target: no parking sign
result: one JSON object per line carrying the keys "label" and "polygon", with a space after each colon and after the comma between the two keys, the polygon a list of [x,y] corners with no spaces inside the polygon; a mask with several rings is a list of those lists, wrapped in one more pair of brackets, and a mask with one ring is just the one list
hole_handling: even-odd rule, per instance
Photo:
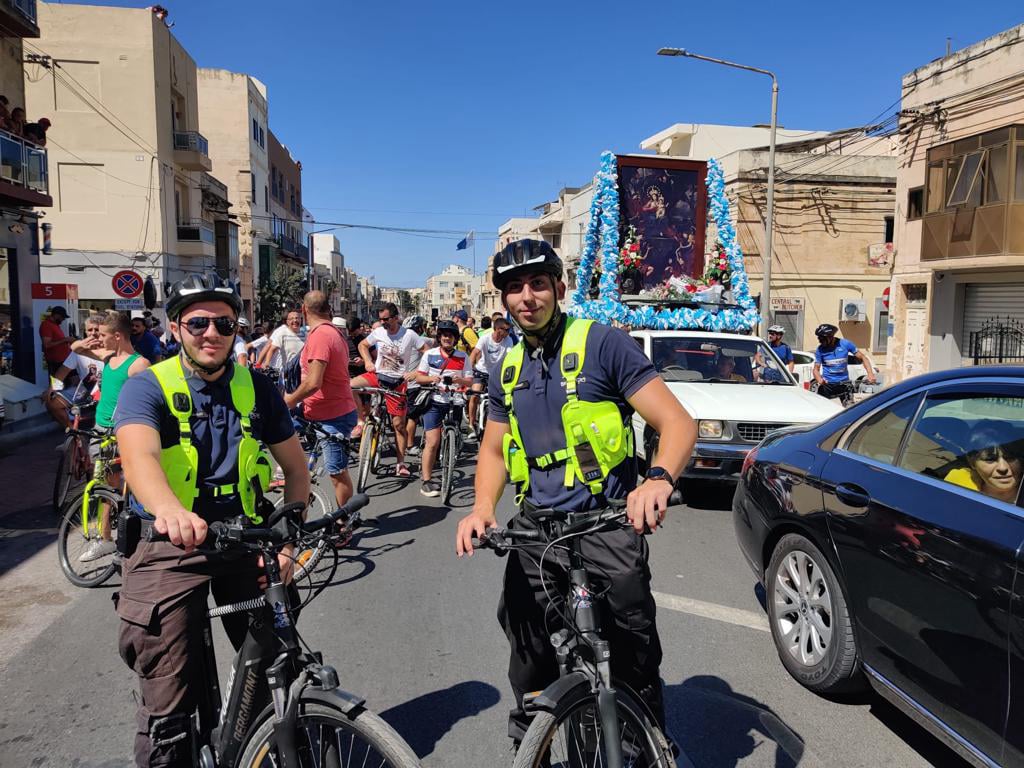
{"label": "no parking sign", "polygon": [[112,280],[112,286],[115,293],[119,298],[128,299],[136,298],[142,293],[143,287],[143,279],[137,272],[130,270],[121,270],[115,274]]}

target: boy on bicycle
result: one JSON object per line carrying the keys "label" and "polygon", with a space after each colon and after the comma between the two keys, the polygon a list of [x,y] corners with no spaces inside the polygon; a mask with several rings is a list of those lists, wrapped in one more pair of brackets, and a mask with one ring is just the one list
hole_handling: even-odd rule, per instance
{"label": "boy on bicycle", "polygon": [[[489,417],[478,458],[473,510],[459,522],[455,546],[459,556],[473,553],[472,540],[497,524],[495,510],[510,474],[522,503],[510,527],[538,528],[540,510],[585,511],[600,509],[606,498],[627,499],[627,516],[633,528],[591,534],[581,539],[582,554],[593,565],[592,582],[603,590],[608,606],[604,636],[612,643],[613,674],[647,702],[660,725],[665,726],[659,666],[662,656],[642,530],[655,530],[664,518],[675,480],[686,465],[696,440],[696,426],[633,340],[620,330],[588,321],[567,318],[558,307],[566,292],[561,259],[547,242],[520,239],[494,256],[493,280],[510,315],[523,334],[523,343],[510,350],[489,385]],[[522,706],[525,693],[542,689],[559,676],[550,634],[559,628],[549,613],[536,551],[515,550],[508,557],[498,615],[510,645],[509,677],[517,703],[509,718],[509,735],[519,743],[531,719]],[[630,415],[635,411],[661,436],[657,463],[638,487]],[[586,433],[599,423],[612,434],[617,450],[606,451],[601,443],[568,442],[567,433],[586,441]],[[543,576],[559,584],[565,580],[564,558],[556,553],[545,560]]]}
{"label": "boy on bicycle", "polygon": [[441,426],[452,407],[451,387],[469,387],[473,380],[469,357],[463,352],[454,348],[460,335],[456,323],[449,321],[440,321],[437,325],[436,335],[438,346],[426,352],[420,360],[416,380],[420,385],[443,384],[435,393],[430,407],[422,416],[425,441],[421,467],[421,492],[424,496],[435,497],[440,494],[440,486],[431,479],[439,448]]}

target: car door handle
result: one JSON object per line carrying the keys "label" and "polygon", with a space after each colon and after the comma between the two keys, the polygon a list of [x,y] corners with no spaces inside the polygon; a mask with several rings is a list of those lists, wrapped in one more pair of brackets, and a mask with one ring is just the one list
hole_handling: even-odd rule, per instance
{"label": "car door handle", "polygon": [[867,507],[870,502],[870,498],[867,492],[859,486],[851,484],[838,484],[835,489],[835,494],[841,501],[850,506],[860,508]]}

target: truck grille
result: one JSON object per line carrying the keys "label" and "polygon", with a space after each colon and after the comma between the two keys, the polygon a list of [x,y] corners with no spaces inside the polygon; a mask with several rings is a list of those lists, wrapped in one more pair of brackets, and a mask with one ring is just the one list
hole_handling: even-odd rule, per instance
{"label": "truck grille", "polygon": [[760,442],[769,432],[789,426],[788,424],[776,423],[744,423],[742,422],[737,424],[737,430],[739,435],[743,440],[751,442]]}

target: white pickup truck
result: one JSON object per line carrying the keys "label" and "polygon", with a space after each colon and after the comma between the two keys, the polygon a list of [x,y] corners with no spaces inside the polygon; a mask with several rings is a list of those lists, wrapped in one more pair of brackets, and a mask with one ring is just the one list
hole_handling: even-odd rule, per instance
{"label": "white pickup truck", "polygon": [[[748,452],[770,432],[786,426],[816,423],[843,409],[840,403],[806,391],[786,368],[763,340],[753,336],[692,330],[678,331],[639,330],[631,332],[672,392],[698,424],[698,441],[693,455],[682,476],[683,480],[735,481]],[[633,415],[633,424],[638,454],[646,465],[657,450],[657,435],[638,415]]]}

